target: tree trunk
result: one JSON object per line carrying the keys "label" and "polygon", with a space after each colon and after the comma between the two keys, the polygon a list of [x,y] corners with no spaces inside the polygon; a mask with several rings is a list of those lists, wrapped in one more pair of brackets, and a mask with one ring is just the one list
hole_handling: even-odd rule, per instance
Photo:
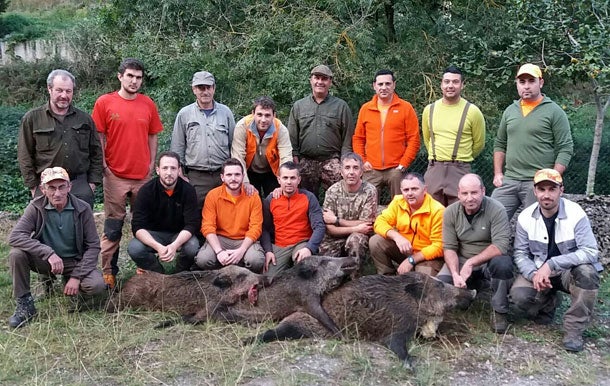
{"label": "tree trunk", "polygon": [[396,31],[394,23],[394,0],[384,0],[384,4],[388,35],[387,38],[389,43],[396,43]]}
{"label": "tree trunk", "polygon": [[598,159],[601,143],[603,129],[604,119],[607,110],[610,105],[610,96],[603,104],[602,98],[597,91],[595,91],[596,119],[593,141],[588,172],[586,191],[586,195],[590,197],[594,195],[595,178]]}

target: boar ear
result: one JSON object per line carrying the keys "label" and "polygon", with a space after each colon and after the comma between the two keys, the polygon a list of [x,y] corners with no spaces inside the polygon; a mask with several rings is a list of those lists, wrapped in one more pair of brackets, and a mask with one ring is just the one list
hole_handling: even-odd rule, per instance
{"label": "boar ear", "polygon": [[218,287],[222,289],[225,289],[231,287],[232,283],[232,281],[230,277],[226,275],[219,275],[214,279],[213,284],[213,285]]}
{"label": "boar ear", "polygon": [[308,280],[315,276],[317,269],[314,267],[303,264],[298,264],[296,265],[297,269],[297,276],[302,279]]}
{"label": "boar ear", "polygon": [[415,298],[421,298],[423,295],[423,287],[422,283],[417,282],[413,282],[405,285],[404,289],[406,294],[407,294]]}

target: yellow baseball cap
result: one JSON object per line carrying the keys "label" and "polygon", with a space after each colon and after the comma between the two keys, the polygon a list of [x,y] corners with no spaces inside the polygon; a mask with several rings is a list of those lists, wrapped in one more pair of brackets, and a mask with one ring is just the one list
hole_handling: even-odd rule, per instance
{"label": "yellow baseball cap", "polygon": [[520,67],[516,76],[517,78],[521,76],[522,75],[527,74],[532,76],[535,78],[542,78],[542,72],[539,66],[530,63],[526,63],[528,64],[525,64]]}

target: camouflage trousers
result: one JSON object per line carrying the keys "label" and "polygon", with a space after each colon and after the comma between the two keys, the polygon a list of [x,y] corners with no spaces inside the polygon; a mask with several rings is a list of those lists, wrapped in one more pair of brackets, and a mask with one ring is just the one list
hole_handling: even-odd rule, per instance
{"label": "camouflage trousers", "polygon": [[301,178],[301,182],[300,187],[314,193],[314,195],[319,196],[321,186],[325,191],[332,185],[341,179],[341,164],[339,158],[332,158],[327,160],[321,161],[305,158],[301,158],[299,161],[299,166]]}
{"label": "camouflage trousers", "polygon": [[368,243],[369,236],[361,233],[352,233],[346,238],[337,238],[327,235],[326,234],[319,248],[318,254],[321,255],[334,257],[351,256],[357,258],[360,269],[361,270],[365,262],[366,257],[369,248]]}

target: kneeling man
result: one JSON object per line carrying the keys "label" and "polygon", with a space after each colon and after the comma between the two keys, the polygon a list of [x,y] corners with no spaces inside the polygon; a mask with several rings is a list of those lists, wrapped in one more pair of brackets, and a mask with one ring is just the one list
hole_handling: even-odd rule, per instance
{"label": "kneeling man", "polygon": [[202,269],[216,269],[233,264],[243,266],[259,274],[263,269],[265,258],[263,250],[258,241],[261,235],[263,218],[262,211],[262,203],[259,195],[246,195],[243,185],[244,177],[244,169],[240,161],[234,158],[230,158],[222,165],[221,174],[222,185],[210,191],[206,197],[202,213],[203,217],[201,231],[207,241],[196,256],[196,265]]}
{"label": "kneeling man", "polygon": [[458,201],[448,206],[443,216],[443,239],[445,264],[437,276],[441,280],[461,288],[480,289],[484,281],[491,279],[492,294],[491,305],[494,311],[492,319],[492,330],[497,333],[504,333],[508,328],[507,314],[509,309],[508,294],[513,278],[513,265],[511,257],[507,255],[510,237],[509,232],[510,228],[505,209],[501,203],[485,195],[485,189],[482,179],[477,174],[467,174],[458,181]]}
{"label": "kneeling man", "polygon": [[74,296],[79,294],[92,295],[102,292],[106,287],[100,271],[96,268],[100,249],[100,243],[90,205],[70,194],[71,185],[68,173],[61,167],[46,168],[42,173],[40,188],[44,195],[34,198],[26,208],[23,215],[18,221],[9,238],[11,249],[9,253],[9,265],[13,283],[13,294],[18,302],[15,312],[9,319],[9,326],[20,327],[28,323],[37,313],[30,290],[30,270],[45,275],[63,275],[65,283],[63,293],[68,296]]}
{"label": "kneeling man", "polygon": [[563,344],[565,349],[574,352],[582,351],[584,343],[582,335],[590,321],[598,291],[600,279],[598,272],[603,269],[598,260],[598,252],[597,243],[586,214],[578,204],[561,197],[563,190],[563,180],[561,174],[553,169],[541,169],[534,175],[534,192],[537,202],[527,208],[519,215],[516,229],[514,259],[520,274],[513,285],[510,292],[511,300],[538,324],[551,324],[557,307],[557,292],[562,291],[570,294],[571,304],[564,316],[564,335]]}
{"label": "kneeling man", "polygon": [[197,238],[198,229],[201,219],[197,204],[197,198],[195,188],[179,176],[180,167],[179,154],[167,150],[159,155],[156,168],[157,178],[152,179],[140,188],[135,201],[132,220],[132,231],[135,238],[130,241],[128,248],[128,254],[136,264],[138,268],[164,273],[164,269],[159,260],[163,262],[170,262],[176,259],[176,272],[189,270],[194,262],[194,258],[199,249],[199,242]]}
{"label": "kneeling man", "polygon": [[[374,225],[375,235],[371,238],[369,243],[372,258],[375,264],[378,274],[404,274],[412,270],[435,276],[443,265],[442,224],[444,206],[429,195],[423,177],[417,173],[407,173],[400,182],[400,188],[402,195],[395,196],[390,204],[376,219]],[[399,265],[395,269],[395,262]]]}

